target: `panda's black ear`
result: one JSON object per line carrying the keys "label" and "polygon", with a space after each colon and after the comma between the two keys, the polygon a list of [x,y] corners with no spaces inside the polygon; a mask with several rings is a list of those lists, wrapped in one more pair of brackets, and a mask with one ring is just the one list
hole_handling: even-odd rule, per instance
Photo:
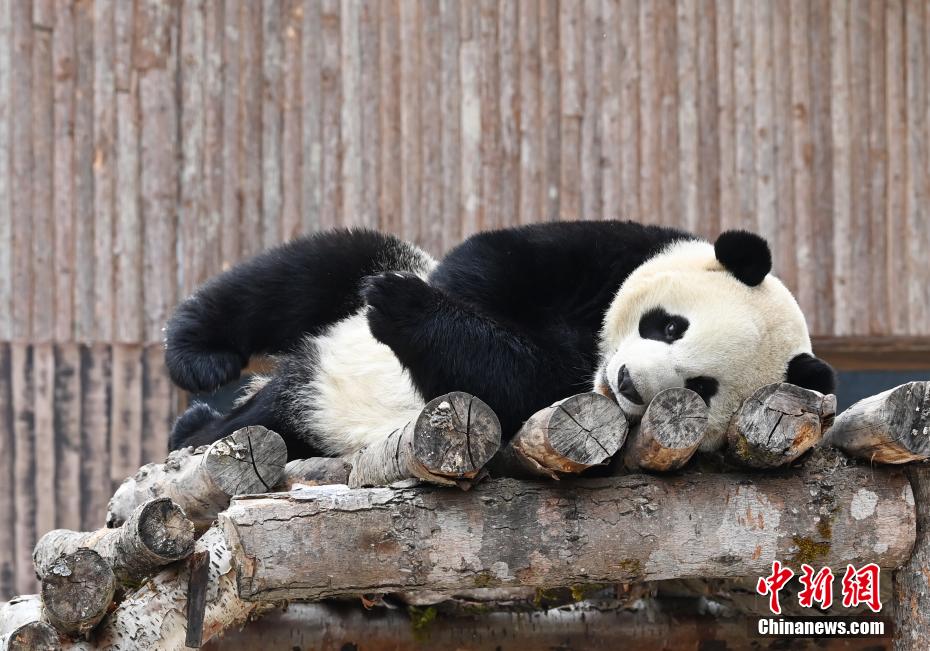
{"label": "panda's black ear", "polygon": [[788,365],[786,375],[786,382],[804,388],[813,390],[825,394],[834,393],[836,386],[836,374],[833,368],[822,360],[806,353],[801,353],[792,358]]}
{"label": "panda's black ear", "polygon": [[768,244],[762,237],[746,231],[738,230],[728,230],[719,235],[714,245],[715,253],[717,260],[740,281],[752,287],[759,285],[772,268],[772,258]]}

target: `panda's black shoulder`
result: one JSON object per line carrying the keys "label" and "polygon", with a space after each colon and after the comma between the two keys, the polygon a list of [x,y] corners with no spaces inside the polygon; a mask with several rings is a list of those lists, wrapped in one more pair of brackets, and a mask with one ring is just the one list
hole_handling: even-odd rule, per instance
{"label": "panda's black shoulder", "polygon": [[478,233],[470,237],[453,249],[443,258],[434,275],[441,283],[444,275],[483,275],[500,273],[505,277],[518,277],[524,272],[539,273],[556,280],[564,278],[576,282],[581,273],[601,273],[601,282],[620,274],[621,278],[674,241],[694,238],[690,234],[676,229],[627,221],[606,220],[538,223]]}

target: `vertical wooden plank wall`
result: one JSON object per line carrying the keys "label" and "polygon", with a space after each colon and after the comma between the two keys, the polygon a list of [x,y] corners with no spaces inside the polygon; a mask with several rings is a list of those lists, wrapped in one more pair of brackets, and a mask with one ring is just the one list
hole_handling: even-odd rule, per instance
{"label": "vertical wooden plank wall", "polygon": [[0,446],[0,480],[14,489],[0,497],[0,598],[35,589],[28,557],[34,537],[52,526],[98,526],[112,485],[145,461],[159,459],[180,400],[161,367],[161,329],[174,304],[205,279],[267,246],[332,225],[377,227],[414,239],[437,255],[481,229],[560,219],[627,219],[680,226],[711,238],[723,228],[752,228],[771,239],[777,271],[795,291],[816,336],[930,336],[930,146],[930,45],[927,41],[930,0],[787,0],[514,0],[138,0],[0,1]]}

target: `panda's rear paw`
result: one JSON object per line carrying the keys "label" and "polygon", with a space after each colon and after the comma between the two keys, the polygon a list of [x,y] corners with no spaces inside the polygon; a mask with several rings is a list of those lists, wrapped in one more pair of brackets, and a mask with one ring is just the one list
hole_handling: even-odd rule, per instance
{"label": "panda's rear paw", "polygon": [[242,366],[242,359],[237,353],[225,351],[212,352],[178,349],[169,345],[166,351],[166,363],[171,379],[177,386],[192,392],[207,392],[212,391],[240,377]]}
{"label": "panda's rear paw", "polygon": [[405,272],[387,272],[365,278],[360,292],[368,307],[368,319],[373,335],[385,343],[391,343],[391,339],[401,330],[421,323],[424,317],[437,308],[440,297],[439,293],[417,275]]}

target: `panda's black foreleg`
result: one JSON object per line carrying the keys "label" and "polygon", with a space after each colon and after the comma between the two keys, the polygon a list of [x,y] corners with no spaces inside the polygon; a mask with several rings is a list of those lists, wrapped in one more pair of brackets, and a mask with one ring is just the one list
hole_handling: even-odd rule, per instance
{"label": "panda's black foreleg", "polygon": [[237,378],[251,355],[287,351],[305,335],[320,333],[328,326],[360,308],[359,286],[363,277],[388,269],[422,270],[426,256],[412,246],[390,235],[364,230],[342,230],[322,233],[285,244],[238,265],[209,281],[178,306],[166,328],[166,362],[171,378],[180,387],[193,391],[209,391]]}
{"label": "panda's black foreleg", "polygon": [[408,371],[419,391],[428,399],[455,390],[465,391],[479,397],[495,411],[500,419],[505,436],[511,436],[530,414],[571,393],[566,387],[567,377],[566,365],[556,344],[549,345],[501,318],[479,312],[476,307],[459,302],[412,274],[384,273],[368,279],[362,291],[368,305],[368,322],[374,337],[389,346]]}

